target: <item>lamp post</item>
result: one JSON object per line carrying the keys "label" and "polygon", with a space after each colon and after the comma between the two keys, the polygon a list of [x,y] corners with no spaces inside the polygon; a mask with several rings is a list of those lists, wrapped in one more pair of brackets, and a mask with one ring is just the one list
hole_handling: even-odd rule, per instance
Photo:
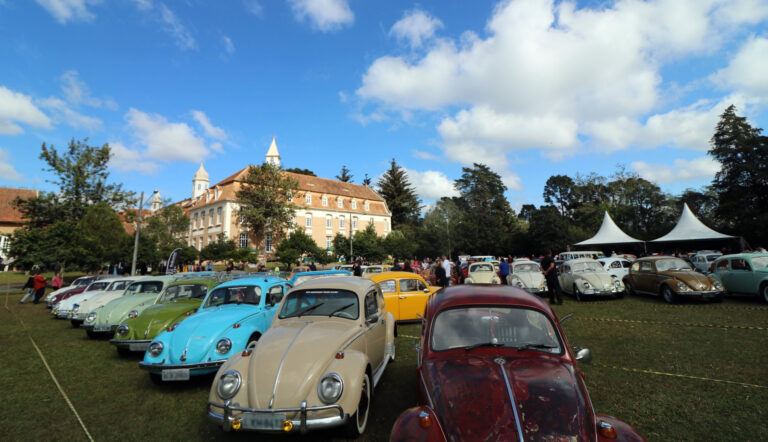
{"label": "lamp post", "polygon": [[140,233],[142,218],[142,212],[144,200],[143,196],[144,192],[142,191],[140,195],[138,215],[137,224],[135,235],[133,255],[131,270],[131,276],[135,276],[139,241]]}

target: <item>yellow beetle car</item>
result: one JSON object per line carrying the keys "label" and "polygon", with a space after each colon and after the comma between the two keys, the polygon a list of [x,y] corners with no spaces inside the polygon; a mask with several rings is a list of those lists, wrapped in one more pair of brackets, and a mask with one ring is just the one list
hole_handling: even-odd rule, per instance
{"label": "yellow beetle car", "polygon": [[403,321],[418,320],[420,315],[424,315],[426,303],[430,295],[442,287],[436,286],[430,286],[420,275],[410,272],[390,271],[381,273],[367,275],[365,276],[380,285],[385,301],[386,310],[393,314],[396,321]]}

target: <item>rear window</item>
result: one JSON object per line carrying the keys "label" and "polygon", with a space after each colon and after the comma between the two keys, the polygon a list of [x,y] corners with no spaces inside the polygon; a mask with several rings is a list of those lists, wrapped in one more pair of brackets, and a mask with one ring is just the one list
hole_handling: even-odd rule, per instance
{"label": "rear window", "polygon": [[387,280],[379,282],[379,285],[383,293],[395,293],[396,291],[396,284],[394,280]]}

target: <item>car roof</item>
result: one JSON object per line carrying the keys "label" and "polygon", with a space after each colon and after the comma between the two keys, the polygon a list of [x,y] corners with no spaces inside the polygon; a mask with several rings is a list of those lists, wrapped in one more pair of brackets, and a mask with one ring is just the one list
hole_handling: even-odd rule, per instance
{"label": "car roof", "polygon": [[419,279],[421,276],[412,272],[400,271],[391,271],[387,272],[377,273],[365,277],[375,282],[380,282],[383,280],[399,278],[410,278]]}
{"label": "car roof", "polygon": [[729,259],[738,258],[745,258],[764,257],[768,257],[768,253],[762,252],[748,252],[746,253],[732,254],[720,256],[717,260],[721,260],[731,258]]}
{"label": "car roof", "polygon": [[565,264],[579,263],[586,262],[593,262],[591,263],[597,262],[597,260],[592,258],[576,258],[578,259],[574,259],[566,261],[565,260]]}
{"label": "car roof", "polygon": [[267,275],[250,277],[243,278],[239,278],[227,281],[217,286],[218,287],[235,287],[245,285],[256,285],[260,286],[266,283],[285,282],[285,280],[279,277],[275,276]]}
{"label": "car roof", "polygon": [[330,288],[354,291],[359,294],[368,291],[370,288],[375,286],[375,282],[368,278],[341,276],[327,276],[329,277],[316,278],[303,283],[294,290],[326,289]]}
{"label": "car roof", "polygon": [[209,278],[193,278],[181,279],[168,284],[169,287],[173,286],[184,285],[199,284],[206,285],[210,288],[218,285],[221,281],[215,278],[211,277]]}
{"label": "car roof", "polygon": [[459,285],[446,287],[429,298],[428,307],[429,312],[436,312],[454,307],[480,305],[505,305],[526,307],[541,310],[553,316],[552,311],[548,305],[537,297],[517,288],[501,285],[472,285]]}
{"label": "car roof", "polygon": [[[664,256],[651,256],[639,258],[634,262],[641,261],[656,261],[661,259],[665,259],[676,258],[678,257],[662,255]],[[677,259],[681,259],[683,258],[679,258]]]}

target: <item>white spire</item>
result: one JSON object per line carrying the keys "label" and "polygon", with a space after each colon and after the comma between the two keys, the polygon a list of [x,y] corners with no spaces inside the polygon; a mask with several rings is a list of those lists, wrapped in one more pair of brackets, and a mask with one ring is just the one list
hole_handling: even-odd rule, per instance
{"label": "white spire", "polygon": [[193,184],[192,197],[193,199],[204,193],[208,189],[209,183],[209,177],[203,166],[203,163],[201,162],[200,166],[193,178]]}
{"label": "white spire", "polygon": [[158,210],[162,207],[162,199],[160,195],[159,190],[155,190],[153,198],[151,200],[151,210],[154,212]]}
{"label": "white spire", "polygon": [[278,166],[280,165],[281,158],[276,144],[276,140],[274,135],[267,153],[265,157],[265,162]]}
{"label": "white spire", "polygon": [[203,180],[208,181],[209,177],[207,172],[204,168],[202,161],[199,168],[195,174],[193,180]]}

